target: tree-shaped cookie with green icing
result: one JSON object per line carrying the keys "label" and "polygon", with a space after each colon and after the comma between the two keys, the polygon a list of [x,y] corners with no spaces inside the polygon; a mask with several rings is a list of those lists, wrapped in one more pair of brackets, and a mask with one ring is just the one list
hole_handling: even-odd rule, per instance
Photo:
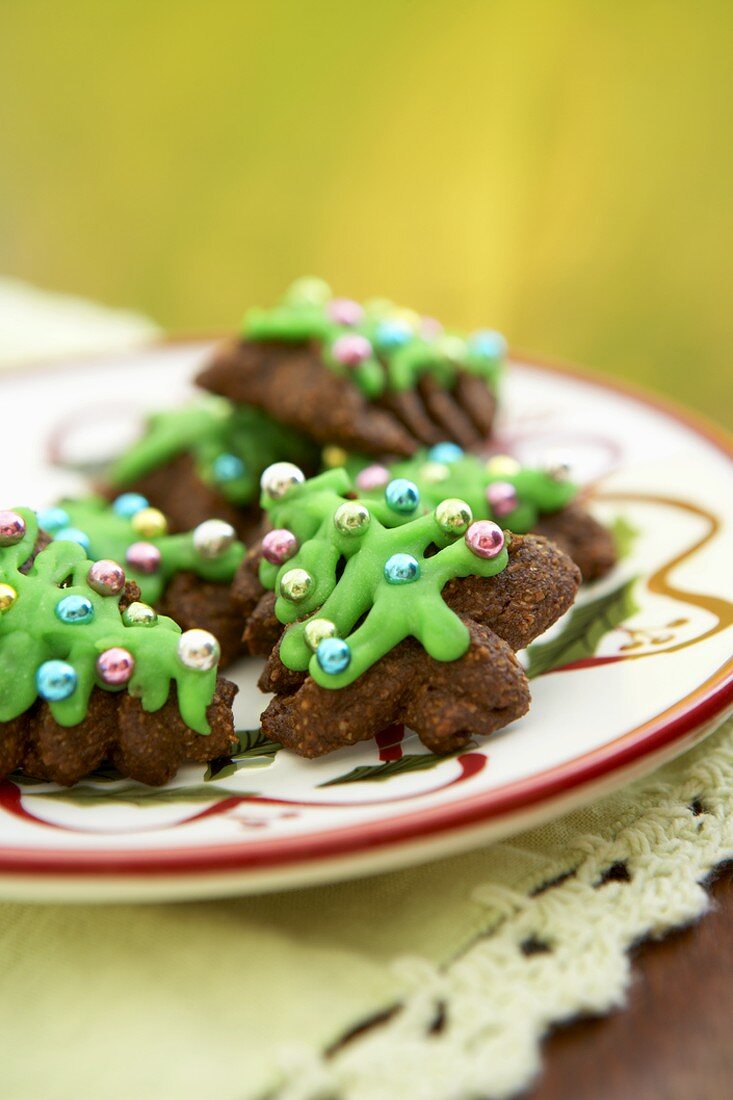
{"label": "tree-shaped cookie with green icing", "polygon": [[571,605],[579,580],[578,571],[566,555],[543,539],[530,536],[507,537],[493,520],[475,520],[467,501],[448,497],[433,508],[424,507],[416,484],[402,477],[390,480],[381,497],[363,501],[352,492],[352,483],[345,470],[333,470],[306,482],[298,468],[280,462],[263,474],[263,503],[276,527],[263,538],[260,582],[276,593],[275,615],[286,628],[261,678],[261,688],[277,694],[262,716],[263,729],[302,755],[313,756],[372,736],[393,722],[406,722],[435,751],[453,751],[475,735],[489,733],[522,714],[529,704],[529,685],[513,650],[523,648]]}
{"label": "tree-shaped cookie with green icing", "polygon": [[127,492],[110,503],[100,497],[61,500],[58,505],[42,510],[38,515],[40,526],[55,539],[78,542],[92,560],[108,559],[124,563],[127,579],[137,584],[144,601],[170,614],[185,627],[202,627],[215,633],[221,643],[223,664],[228,663],[241,649],[241,624],[239,616],[230,599],[230,584],[245,551],[232,525],[217,519],[205,520],[192,531],[169,534],[167,517],[138,493]]}
{"label": "tree-shaped cookie with green icing", "polygon": [[176,531],[186,531],[214,515],[226,520],[242,531],[251,525],[250,506],[257,503],[261,471],[278,458],[287,458],[307,466],[315,463],[316,451],[305,439],[256,408],[234,405],[221,398],[206,397],[190,404],[154,413],[149,416],[140,437],[107,470],[107,483],[112,491],[135,490],[165,511]]}
{"label": "tree-shaped cookie with green icing", "polygon": [[[127,735],[127,758],[133,758],[132,741],[154,731],[156,713],[165,711],[165,721],[204,744],[211,738],[211,749],[218,754],[231,738],[231,714],[224,723],[215,702],[219,645],[215,637],[202,629],[182,632],[179,625],[140,601],[121,605],[126,583],[123,567],[111,560],[92,562],[79,542],[59,539],[40,549],[38,518],[29,508],[0,512],[0,742],[6,736],[26,750],[35,730],[51,755],[45,765],[40,751],[41,773],[55,779],[53,764],[60,740],[64,742],[67,757],[59,767],[61,782],[74,772],[75,735],[80,752],[94,731],[87,720],[94,700],[102,693],[123,703],[122,733]],[[155,767],[142,761],[139,770],[141,777],[157,773]],[[157,746],[151,741],[143,749],[154,763]],[[137,705],[127,708],[123,696]]]}
{"label": "tree-shaped cookie with green icing", "polygon": [[[413,482],[395,478],[387,487],[382,501],[344,500],[350,485],[345,471],[331,471],[303,485],[295,484],[278,499],[282,464],[264,475],[265,502],[277,532],[291,531],[300,545],[272,576],[272,563],[264,561],[260,578],[278,593],[275,613],[282,623],[293,623],[285,633],[280,653],[283,663],[293,670],[307,669],[322,687],[339,688],[351,683],[406,637],[415,637],[435,660],[453,661],[465,653],[469,645],[469,630],[441,599],[441,591],[450,579],[472,575],[490,577],[505,569],[508,559],[501,528],[490,522],[474,522],[466,502],[448,501],[426,514],[420,514],[420,497]],[[264,553],[283,535],[265,536]]]}
{"label": "tree-shaped cookie with green icing", "polygon": [[275,308],[248,310],[239,339],[222,345],[197,381],[204,387],[237,403],[251,404],[321,444],[333,444],[372,455],[389,454],[410,455],[421,446],[449,437],[468,447],[478,443],[490,433],[496,405],[496,393],[506,350],[505,340],[494,330],[481,330],[465,336],[445,330],[438,321],[378,298],[363,304],[335,296],[322,280],[309,278],[297,280]]}

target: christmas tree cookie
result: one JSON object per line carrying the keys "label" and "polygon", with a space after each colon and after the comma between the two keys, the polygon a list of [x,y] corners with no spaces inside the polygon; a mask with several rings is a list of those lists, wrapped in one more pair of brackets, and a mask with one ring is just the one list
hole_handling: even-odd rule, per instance
{"label": "christmas tree cookie", "polygon": [[58,540],[47,544],[40,536],[36,515],[28,508],[0,512],[0,776],[20,768],[27,774],[69,785],[108,760],[124,775],[148,783],[165,783],[184,760],[206,761],[225,754],[235,742],[231,709],[235,687],[217,676],[219,644],[211,633],[195,629],[184,632],[172,619],[160,615],[138,599],[138,588],[126,580],[122,567],[112,561],[91,561],[79,541]]}
{"label": "christmas tree cookie", "polygon": [[454,751],[474,735],[490,733],[523,714],[529,705],[529,688],[515,653],[549,627],[572,604],[580,579],[578,569],[560,549],[536,536],[507,536],[493,520],[476,520],[467,501],[448,497],[433,507],[422,501],[417,483],[405,478],[391,478],[379,497],[357,498],[346,470],[333,470],[307,481],[295,466],[279,462],[263,474],[263,504],[274,526],[262,541],[258,583],[274,593],[274,602],[263,597],[267,612],[286,628],[268,661],[260,686],[276,695],[261,717],[264,731],[304,756],[316,756],[346,744],[372,737],[394,721],[409,724],[432,751]]}
{"label": "christmas tree cookie", "polygon": [[135,583],[140,591],[142,600],[174,618],[183,628],[196,627],[207,629],[215,634],[221,646],[221,665],[227,665],[241,650],[241,616],[230,599],[230,585],[245,552],[232,525],[218,519],[204,520],[193,531],[169,534],[167,517],[138,493],[126,492],[110,503],[100,497],[62,500],[59,505],[39,512],[40,527],[55,539],[78,542],[91,560],[110,559],[124,564],[127,579]]}
{"label": "christmas tree cookie", "polygon": [[412,455],[419,447],[448,437],[467,447],[478,443],[490,434],[496,403],[496,391],[506,351],[505,340],[490,329],[463,336],[446,331],[439,322],[379,299],[363,304],[333,296],[329,287],[319,279],[307,278],[296,281],[276,308],[251,310],[244,319],[240,338],[223,344],[198,379],[199,385],[238,404],[252,405],[313,440],[372,455]]}
{"label": "christmas tree cookie", "polygon": [[213,516],[223,519],[244,536],[257,524],[259,516],[257,505],[260,475],[263,469],[277,459],[289,459],[314,470],[318,450],[291,429],[275,421],[259,409],[243,406],[235,407],[224,399],[208,397],[185,406],[155,413],[148,418],[141,436],[108,470],[105,491],[112,499],[124,491],[137,492],[166,513],[172,530],[179,532],[189,530]]}

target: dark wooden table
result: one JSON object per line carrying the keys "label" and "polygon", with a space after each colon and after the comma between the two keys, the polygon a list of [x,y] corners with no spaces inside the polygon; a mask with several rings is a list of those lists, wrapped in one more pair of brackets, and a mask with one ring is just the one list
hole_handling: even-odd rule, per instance
{"label": "dark wooden table", "polygon": [[711,888],[713,908],[695,926],[670,935],[659,943],[646,944],[634,953],[633,980],[626,1009],[604,1019],[583,1021],[559,1029],[545,1041],[542,1075],[525,1100],[731,1100],[733,1096],[733,863],[722,868]]}

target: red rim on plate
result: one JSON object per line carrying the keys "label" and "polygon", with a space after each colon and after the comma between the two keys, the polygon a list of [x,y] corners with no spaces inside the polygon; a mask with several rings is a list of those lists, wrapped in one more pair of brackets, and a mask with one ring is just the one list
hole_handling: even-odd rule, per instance
{"label": "red rim on plate", "polygon": [[[724,717],[733,706],[733,656],[715,674],[693,692],[662,713],[598,749],[529,778],[452,802],[448,805],[408,811],[399,817],[287,838],[255,840],[248,838],[240,844],[148,849],[134,852],[115,850],[60,850],[45,848],[0,848],[0,872],[52,876],[182,876],[199,873],[262,871],[372,853],[436,835],[448,836],[578,792],[601,778],[656,757]],[[733,459],[733,438],[702,418],[630,384],[590,373],[574,366],[551,364],[530,357],[516,356],[518,361],[548,372],[570,375],[600,389],[612,389],[648,406],[687,427],[718,448],[728,459]]]}

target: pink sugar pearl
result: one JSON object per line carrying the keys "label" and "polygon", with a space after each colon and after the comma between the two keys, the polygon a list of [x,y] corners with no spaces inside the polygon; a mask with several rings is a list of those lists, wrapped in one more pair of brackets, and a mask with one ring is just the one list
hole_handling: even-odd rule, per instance
{"label": "pink sugar pearl", "polygon": [[4,510],[0,512],[0,546],[9,546],[21,541],[25,534],[26,530],[26,526],[25,522],[21,516],[13,511]]}
{"label": "pink sugar pearl", "polygon": [[356,478],[356,484],[357,488],[363,491],[369,491],[384,487],[389,481],[391,477],[390,471],[384,466],[377,464],[372,464],[359,472]]}
{"label": "pink sugar pearl", "polygon": [[105,684],[114,685],[122,685],[129,681],[134,671],[135,663],[133,655],[127,650],[121,647],[111,647],[100,655],[96,663],[97,672],[100,678]]}
{"label": "pink sugar pearl", "polygon": [[518,499],[516,489],[511,483],[499,481],[488,486],[486,490],[486,498],[492,510],[497,517],[503,517],[515,510],[518,504]]}
{"label": "pink sugar pearl", "polygon": [[372,345],[367,338],[357,333],[348,333],[340,336],[333,343],[331,349],[333,355],[337,362],[350,367],[356,367],[372,355]]}
{"label": "pink sugar pearl", "polygon": [[87,581],[91,588],[103,596],[112,596],[121,592],[125,584],[125,573],[121,566],[112,560],[100,559],[90,567],[87,577]]}
{"label": "pink sugar pearl", "polygon": [[433,339],[443,334],[444,328],[440,321],[432,317],[425,316],[421,319],[420,326],[420,334],[427,339]]}
{"label": "pink sugar pearl", "polygon": [[265,535],[262,542],[263,555],[268,562],[275,565],[282,564],[291,558],[298,550],[298,541],[294,533],[286,529],[274,529]]}
{"label": "pink sugar pearl", "polygon": [[327,304],[327,312],[331,320],[340,325],[351,326],[358,324],[362,319],[364,315],[364,311],[361,305],[355,301],[343,298],[335,298]]}
{"label": "pink sugar pearl", "polygon": [[491,521],[485,520],[473,522],[466,533],[465,539],[469,548],[476,556],[486,559],[494,558],[500,553],[504,546],[504,535],[500,527]]}
{"label": "pink sugar pearl", "polygon": [[126,564],[144,574],[154,574],[159,569],[161,561],[161,554],[156,546],[148,542],[140,541],[130,545],[126,554]]}

